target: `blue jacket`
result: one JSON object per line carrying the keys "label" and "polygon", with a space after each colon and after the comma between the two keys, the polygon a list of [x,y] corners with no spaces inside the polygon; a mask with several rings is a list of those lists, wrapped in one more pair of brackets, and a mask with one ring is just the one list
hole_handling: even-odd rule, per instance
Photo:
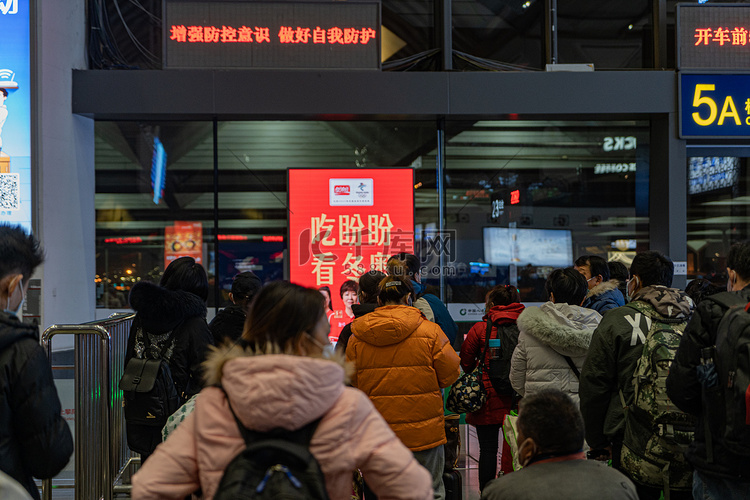
{"label": "blue jacket", "polygon": [[414,302],[414,306],[424,313],[428,320],[437,323],[448,338],[452,346],[458,333],[458,326],[452,318],[446,307],[438,297],[432,294],[424,293],[425,286],[412,280],[412,283],[415,293],[419,298]]}
{"label": "blue jacket", "polygon": [[607,311],[625,305],[625,300],[618,288],[618,280],[609,280],[609,281],[601,283],[589,291],[586,299],[583,304],[583,307],[595,310],[603,315]]}

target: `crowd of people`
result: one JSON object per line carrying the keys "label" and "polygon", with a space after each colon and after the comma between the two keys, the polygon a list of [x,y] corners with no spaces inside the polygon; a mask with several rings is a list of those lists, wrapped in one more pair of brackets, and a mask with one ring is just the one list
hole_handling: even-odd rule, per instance
{"label": "crowd of people", "polygon": [[[672,287],[674,264],[656,250],[636,254],[629,268],[592,255],[582,256],[571,267],[553,270],[546,281],[547,303],[524,307],[517,287],[501,283],[487,292],[484,318],[456,343],[458,328],[440,299],[424,289],[416,256],[398,253],[388,261],[386,272],[371,271],[340,293],[347,301],[347,322],[334,349],[329,339],[331,324],[330,290],[315,290],[281,280],[265,284],[248,271],[235,276],[229,306],[206,323],[207,276],[202,266],[187,256],[170,263],[158,284],[142,282],[133,287],[129,299],[135,315],[128,341],[123,382],[128,446],[141,454],[142,466],[133,477],[132,499],[218,498],[232,487],[228,471],[278,457],[308,449],[318,475],[269,462],[257,482],[257,492],[316,482],[328,498],[446,499],[444,393],[463,372],[481,372],[479,383],[486,398],[480,409],[465,415],[479,441],[479,487],[482,499],[684,499],[745,499],[750,493],[750,391],[747,387],[750,338],[750,241],[733,245],[727,257],[728,290],[704,280],[693,280],[685,291]],[[0,319],[0,494],[20,485],[31,498],[40,498],[33,479],[53,477],[64,467],[72,452],[72,441],[36,330],[17,319],[30,276],[43,259],[38,242],[18,228],[0,226],[0,300],[7,303]],[[182,417],[174,422],[177,406]]]}

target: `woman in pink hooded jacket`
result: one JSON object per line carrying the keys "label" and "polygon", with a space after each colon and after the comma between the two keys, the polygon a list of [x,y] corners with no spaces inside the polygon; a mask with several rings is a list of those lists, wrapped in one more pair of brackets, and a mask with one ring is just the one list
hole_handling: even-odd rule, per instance
{"label": "woman in pink hooded jacket", "polygon": [[180,499],[200,489],[204,500],[213,499],[228,463],[246,447],[229,407],[229,403],[244,427],[255,431],[266,432],[276,429],[296,430],[321,418],[310,443],[310,451],[320,464],[331,500],[349,500],[352,489],[352,471],[359,469],[374,492],[382,499],[433,499],[430,474],[416,462],[411,452],[401,442],[362,392],[344,385],[346,375],[343,361],[335,356],[328,340],[329,325],[324,309],[323,297],[318,291],[285,282],[274,282],[265,287],[257,297],[247,320],[242,340],[247,347],[231,345],[214,350],[205,363],[207,386],[196,400],[194,412],[155,451],[151,458],[133,478],[132,499],[137,500],[160,499]]}

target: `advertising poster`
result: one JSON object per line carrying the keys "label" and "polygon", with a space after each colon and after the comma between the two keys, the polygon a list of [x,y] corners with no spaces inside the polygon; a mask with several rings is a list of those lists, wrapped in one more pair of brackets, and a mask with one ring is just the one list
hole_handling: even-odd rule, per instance
{"label": "advertising poster", "polygon": [[289,245],[290,281],[305,286],[316,288],[331,299],[328,313],[331,326],[330,340],[335,343],[342,328],[353,320],[352,305],[357,302],[358,278],[370,270],[384,271],[389,256],[399,252],[414,253],[414,185],[412,168],[383,168],[378,169],[289,169]]}
{"label": "advertising poster", "polygon": [[28,0],[0,0],[0,223],[9,223],[23,226],[27,231],[31,232],[31,150],[30,105],[32,88],[30,78],[30,21]]}
{"label": "advertising poster", "polygon": [[414,172],[408,168],[383,168],[379,169],[289,169],[289,279],[294,283],[318,289],[329,298],[328,319],[331,325],[330,341],[336,343],[342,328],[355,318],[351,306],[357,302],[358,282],[360,276],[371,270],[384,271],[389,257],[398,252],[414,253]]}
{"label": "advertising poster", "polygon": [[175,221],[174,225],[165,227],[165,269],[174,260],[181,257],[191,257],[195,259],[196,263],[203,264],[202,257],[202,226],[201,222],[182,221]]}

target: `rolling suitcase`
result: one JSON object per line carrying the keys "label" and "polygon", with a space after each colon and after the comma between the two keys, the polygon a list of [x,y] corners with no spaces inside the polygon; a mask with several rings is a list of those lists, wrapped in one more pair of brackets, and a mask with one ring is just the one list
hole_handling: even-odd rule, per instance
{"label": "rolling suitcase", "polygon": [[445,500],[462,500],[462,477],[459,471],[453,470],[452,471],[443,473],[443,479],[445,491]]}

